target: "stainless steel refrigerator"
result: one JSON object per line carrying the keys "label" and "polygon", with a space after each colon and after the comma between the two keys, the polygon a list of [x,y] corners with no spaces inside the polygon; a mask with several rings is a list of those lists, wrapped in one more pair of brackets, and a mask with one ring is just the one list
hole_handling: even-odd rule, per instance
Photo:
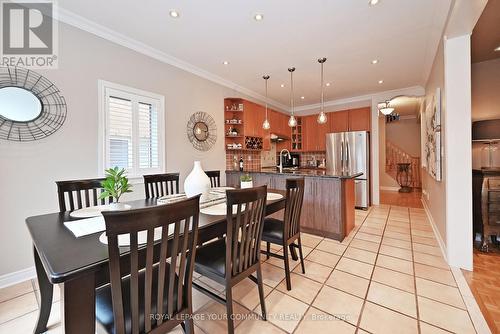
{"label": "stainless steel refrigerator", "polygon": [[369,172],[370,168],[369,139],[369,133],[365,131],[356,131],[352,132],[330,133],[326,135],[326,166],[327,170],[337,173],[355,173],[362,172],[363,174],[355,179],[355,206],[361,208],[368,208],[370,202],[369,197],[370,196],[369,185],[370,176]]}

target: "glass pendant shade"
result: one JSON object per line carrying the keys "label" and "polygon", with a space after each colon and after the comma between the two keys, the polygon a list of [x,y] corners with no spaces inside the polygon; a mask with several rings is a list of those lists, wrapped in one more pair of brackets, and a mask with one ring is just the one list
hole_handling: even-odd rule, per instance
{"label": "glass pendant shade", "polygon": [[322,110],[318,116],[317,121],[320,124],[325,124],[327,121],[327,117],[326,115]]}
{"label": "glass pendant shade", "polygon": [[380,108],[380,112],[385,115],[387,115],[391,114],[394,110],[394,108],[390,107],[386,107],[381,109]]}
{"label": "glass pendant shade", "polygon": [[267,102],[268,96],[268,79],[271,77],[268,75],[264,75],[263,78],[265,81],[265,100],[266,98],[265,105],[265,119],[262,125],[263,129],[265,130],[269,130],[270,128],[270,123],[268,119],[268,106]]}
{"label": "glass pendant shade", "polygon": [[395,109],[396,108],[390,107],[390,101],[386,101],[386,102],[380,104],[381,107],[382,105],[382,108],[379,107],[379,110],[382,114],[387,116],[388,115],[392,113]]}
{"label": "glass pendant shade", "polygon": [[267,118],[266,118],[263,123],[263,125],[262,125],[264,130],[269,130],[270,128],[270,124]]}
{"label": "glass pendant shade", "polygon": [[290,67],[292,68],[288,68],[288,70],[290,73],[290,83],[291,81],[290,88],[290,99],[291,111],[291,115],[288,121],[288,125],[289,127],[293,127],[297,126],[297,121],[295,117],[294,116],[294,95],[293,76],[293,72],[295,71],[295,67]]}
{"label": "glass pendant shade", "polygon": [[327,117],[324,111],[324,63],[326,62],[327,58],[324,57],[317,60],[320,63],[321,67],[321,86],[320,108],[320,112],[317,118],[317,122],[320,124],[325,124],[327,121]]}

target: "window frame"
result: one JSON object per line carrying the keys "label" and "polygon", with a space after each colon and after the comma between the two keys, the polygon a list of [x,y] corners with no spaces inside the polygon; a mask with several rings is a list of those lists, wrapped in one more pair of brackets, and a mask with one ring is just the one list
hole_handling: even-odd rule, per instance
{"label": "window frame", "polygon": [[[98,80],[98,162],[98,176],[104,176],[105,170],[109,164],[109,131],[108,127],[109,121],[109,114],[107,106],[109,96],[114,96],[132,101],[132,127],[133,163],[132,168],[128,170],[128,178],[138,183],[142,180],[142,176],[146,174],[164,173],[165,167],[165,111],[164,109],[165,99],[162,95],[106,81],[102,80]],[[150,104],[156,109],[158,118],[158,162],[159,166],[156,168],[140,168],[139,159],[139,122],[137,106],[139,102]]]}

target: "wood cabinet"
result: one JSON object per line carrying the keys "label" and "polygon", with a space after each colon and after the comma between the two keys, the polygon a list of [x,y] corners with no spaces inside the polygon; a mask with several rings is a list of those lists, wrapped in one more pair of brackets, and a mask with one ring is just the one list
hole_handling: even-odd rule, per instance
{"label": "wood cabinet", "polygon": [[324,151],[326,148],[326,134],[330,132],[329,129],[329,123],[323,124],[319,124],[317,121],[317,115],[312,115],[303,117],[303,129],[305,141],[304,144],[304,151]]}
{"label": "wood cabinet", "polygon": [[[305,232],[342,241],[347,236],[354,226],[355,217],[354,188],[354,179],[344,179],[332,177],[314,177],[304,176],[305,183],[304,196],[300,220],[301,230]],[[254,186],[267,185],[270,192],[273,189],[285,190],[287,178],[293,178],[298,176],[290,174],[277,174],[269,173],[249,172],[253,179]],[[239,185],[240,172],[227,171],[226,174],[227,186],[235,186]],[[273,217],[282,218],[282,212],[273,214]]]}
{"label": "wood cabinet", "polygon": [[332,133],[344,132],[348,131],[349,127],[349,112],[350,111],[347,110],[343,111],[331,112],[327,114],[328,118],[328,124],[329,132]]}
{"label": "wood cabinet", "polygon": [[328,124],[329,132],[335,133],[339,132],[356,131],[371,131],[371,108],[369,107],[360,108],[333,112],[328,113]]}
{"label": "wood cabinet", "polygon": [[349,111],[349,131],[371,131],[371,107],[363,107],[365,108],[351,109]]}

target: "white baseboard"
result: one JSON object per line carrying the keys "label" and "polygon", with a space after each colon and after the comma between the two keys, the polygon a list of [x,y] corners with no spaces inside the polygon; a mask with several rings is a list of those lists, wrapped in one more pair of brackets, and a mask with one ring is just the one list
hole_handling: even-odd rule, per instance
{"label": "white baseboard", "polygon": [[3,288],[32,279],[36,277],[36,271],[34,266],[22,270],[10,273],[0,276],[0,289]]}
{"label": "white baseboard", "polygon": [[421,201],[423,205],[425,211],[437,240],[443,256],[446,261],[448,262],[447,258],[447,254],[446,245],[443,240],[432,216],[429,208],[427,204],[423,198],[421,198]]}
{"label": "white baseboard", "polygon": [[400,187],[384,186],[380,186],[380,190],[389,191],[395,191],[395,192],[399,191]]}

